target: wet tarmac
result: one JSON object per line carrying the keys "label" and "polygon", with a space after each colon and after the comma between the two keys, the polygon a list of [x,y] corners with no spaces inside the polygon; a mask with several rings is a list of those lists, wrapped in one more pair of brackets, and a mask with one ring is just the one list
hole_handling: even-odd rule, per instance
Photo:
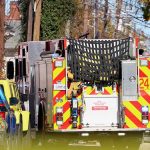
{"label": "wet tarmac", "polygon": [[112,132],[104,132],[78,133],[42,133],[34,132],[32,131],[26,135],[22,135],[18,134],[19,135],[14,135],[0,134],[0,150],[150,150],[150,133],[140,132],[128,132],[124,133]]}

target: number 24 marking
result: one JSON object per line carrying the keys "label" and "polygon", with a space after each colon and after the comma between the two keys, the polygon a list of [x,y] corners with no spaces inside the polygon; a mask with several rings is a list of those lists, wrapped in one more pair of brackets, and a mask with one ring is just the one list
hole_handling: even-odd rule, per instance
{"label": "number 24 marking", "polygon": [[144,89],[142,88],[146,87],[144,88],[149,89],[149,79],[147,77],[146,79],[142,78],[141,80],[140,78],[140,88]]}

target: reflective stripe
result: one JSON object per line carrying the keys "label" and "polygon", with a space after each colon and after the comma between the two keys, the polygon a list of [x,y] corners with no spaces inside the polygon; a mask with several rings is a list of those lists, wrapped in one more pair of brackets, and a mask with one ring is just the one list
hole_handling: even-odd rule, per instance
{"label": "reflective stripe", "polygon": [[[123,104],[125,107],[125,128],[149,128],[150,126],[150,115],[149,118],[149,123],[147,124],[142,124],[142,106],[148,106],[149,108],[149,114],[150,112],[150,91],[148,87],[149,86],[150,86],[148,82],[150,81],[148,81],[150,78],[150,58],[140,58],[141,61],[141,59],[148,60],[148,66],[140,66],[139,69],[139,79],[137,80],[143,80],[142,82],[146,81],[146,83],[142,83],[142,87],[141,84],[140,86],[141,82],[139,82],[140,91],[140,95],[137,100],[137,101],[128,101],[123,102]],[[144,80],[145,79],[147,80]]]}
{"label": "reflective stripe", "polygon": [[85,94],[88,95],[109,95],[113,94],[113,90],[112,87],[104,87],[103,91],[102,92],[96,91],[97,90],[93,87],[89,86],[85,87],[84,88]]}

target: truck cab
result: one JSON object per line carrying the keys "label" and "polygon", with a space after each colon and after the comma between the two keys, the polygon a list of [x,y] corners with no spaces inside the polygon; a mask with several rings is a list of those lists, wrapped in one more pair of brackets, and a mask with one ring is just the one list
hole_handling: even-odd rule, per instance
{"label": "truck cab", "polygon": [[[13,124],[13,127],[17,128],[17,126],[21,126],[21,130],[24,131],[28,131],[29,123],[29,112],[24,110],[23,111],[22,105],[20,99],[19,93],[16,85],[14,81],[6,79],[1,79],[0,82],[0,116],[3,120],[7,122],[8,129],[9,128],[11,128],[10,122],[11,116],[12,113],[14,117],[14,120],[15,124]],[[15,130],[17,129],[13,129]]]}

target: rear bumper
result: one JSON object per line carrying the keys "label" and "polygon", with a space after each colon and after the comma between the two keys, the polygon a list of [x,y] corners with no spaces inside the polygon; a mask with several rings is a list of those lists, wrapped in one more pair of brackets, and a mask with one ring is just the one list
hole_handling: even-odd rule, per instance
{"label": "rear bumper", "polygon": [[66,129],[68,130],[64,129],[56,130],[47,129],[48,132],[106,132],[104,131],[109,132],[128,132],[126,131],[132,132],[133,130],[133,132],[137,131],[141,131],[150,132],[150,128],[133,128],[135,129],[131,128],[85,128],[81,129]]}

